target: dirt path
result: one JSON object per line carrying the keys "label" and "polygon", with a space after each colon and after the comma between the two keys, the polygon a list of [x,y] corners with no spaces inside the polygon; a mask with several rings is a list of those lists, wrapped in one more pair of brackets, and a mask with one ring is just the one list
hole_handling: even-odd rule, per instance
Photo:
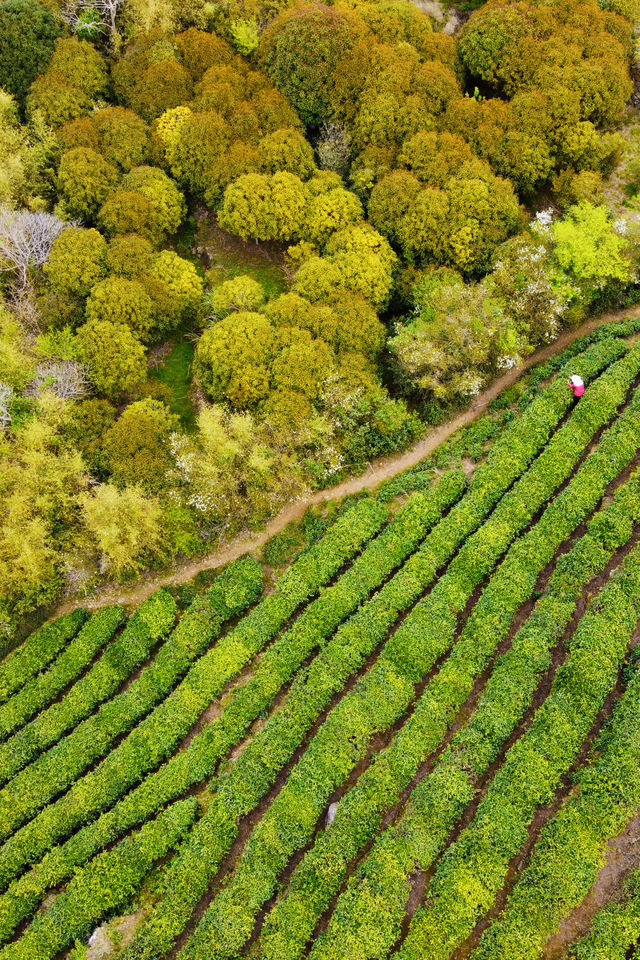
{"label": "dirt path", "polygon": [[597,316],[578,327],[564,332],[556,341],[534,353],[520,365],[506,372],[478,397],[473,405],[452,419],[431,431],[414,445],[402,453],[380,459],[365,473],[291,503],[270,520],[262,531],[241,536],[205,555],[179,565],[173,570],[141,576],[133,586],[107,584],[96,589],[91,596],[76,598],[59,606],[50,616],[56,617],[80,606],[93,610],[112,603],[124,603],[136,607],[161,586],[176,586],[189,581],[202,571],[214,569],[229,563],[246,553],[257,550],[294,520],[301,518],[309,507],[375,488],[383,482],[416,465],[426,458],[440,445],[462,427],[467,426],[485,412],[491,402],[506,388],[513,385],[525,371],[566,348],[579,338],[591,333],[602,324],[616,322],[640,314],[640,307],[636,306],[630,309]]}
{"label": "dirt path", "polygon": [[565,955],[570,946],[590,931],[594,917],[603,907],[619,896],[623,882],[640,863],[640,812],[629,821],[622,833],[608,842],[605,862],[595,882],[582,902],[561,924],[559,928],[548,940],[541,956],[546,960],[558,960]]}

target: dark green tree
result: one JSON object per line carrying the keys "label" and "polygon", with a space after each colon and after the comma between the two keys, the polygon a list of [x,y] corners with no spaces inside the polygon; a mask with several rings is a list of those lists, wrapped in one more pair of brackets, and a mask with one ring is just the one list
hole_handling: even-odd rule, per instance
{"label": "dark green tree", "polygon": [[35,0],[4,0],[0,5],[0,86],[16,97],[23,104],[28,89],[36,75],[45,71],[53,52],[56,40],[61,31],[58,23],[52,13]]}

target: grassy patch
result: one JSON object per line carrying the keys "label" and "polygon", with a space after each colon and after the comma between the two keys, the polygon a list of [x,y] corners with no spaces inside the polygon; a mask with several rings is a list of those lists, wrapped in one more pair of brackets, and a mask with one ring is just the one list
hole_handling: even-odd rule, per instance
{"label": "grassy patch", "polygon": [[221,229],[212,215],[198,217],[193,242],[202,252],[202,263],[207,266],[207,278],[210,286],[215,286],[224,281],[240,275],[249,275],[262,284],[268,298],[277,296],[287,288],[287,281],[284,265],[283,247],[274,243],[259,243],[252,241],[245,241]]}
{"label": "grassy patch", "polygon": [[214,287],[225,280],[241,275],[249,275],[259,282],[265,290],[268,299],[275,297],[286,290],[286,283],[284,273],[276,264],[267,262],[253,263],[248,260],[241,262],[234,260],[226,262],[223,257],[213,260],[207,275],[210,287]]}
{"label": "grassy patch", "polygon": [[196,420],[196,412],[189,394],[191,382],[190,369],[194,354],[194,344],[184,331],[178,333],[169,353],[149,373],[150,378],[157,380],[166,385],[171,393],[169,404],[172,411],[179,416],[185,430],[190,431],[195,430]]}

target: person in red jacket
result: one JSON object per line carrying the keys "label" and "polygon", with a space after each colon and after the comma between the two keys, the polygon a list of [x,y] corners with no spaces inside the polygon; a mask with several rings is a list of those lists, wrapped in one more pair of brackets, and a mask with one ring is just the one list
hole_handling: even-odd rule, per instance
{"label": "person in red jacket", "polygon": [[579,375],[575,374],[570,377],[568,381],[568,385],[573,389],[574,397],[578,398],[583,396],[585,389],[585,385],[583,379]]}

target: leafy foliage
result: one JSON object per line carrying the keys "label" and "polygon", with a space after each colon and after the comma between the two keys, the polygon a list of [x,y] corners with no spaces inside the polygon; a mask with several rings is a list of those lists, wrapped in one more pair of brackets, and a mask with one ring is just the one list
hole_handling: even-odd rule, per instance
{"label": "leafy foliage", "polygon": [[138,485],[148,492],[156,491],[166,485],[166,475],[172,464],[168,439],[177,427],[177,420],[160,401],[149,399],[131,403],[104,437],[103,446],[106,464],[114,482],[120,486]]}
{"label": "leafy foliage", "polygon": [[52,56],[56,40],[60,33],[60,26],[52,12],[36,0],[4,0],[0,6],[0,86],[23,103],[29,87],[36,75]]}
{"label": "leafy foliage", "polygon": [[145,349],[128,326],[117,324],[105,319],[96,319],[86,323],[78,330],[77,345],[79,357],[87,364],[98,392],[114,400],[122,391],[130,391],[143,382],[146,372]]}

